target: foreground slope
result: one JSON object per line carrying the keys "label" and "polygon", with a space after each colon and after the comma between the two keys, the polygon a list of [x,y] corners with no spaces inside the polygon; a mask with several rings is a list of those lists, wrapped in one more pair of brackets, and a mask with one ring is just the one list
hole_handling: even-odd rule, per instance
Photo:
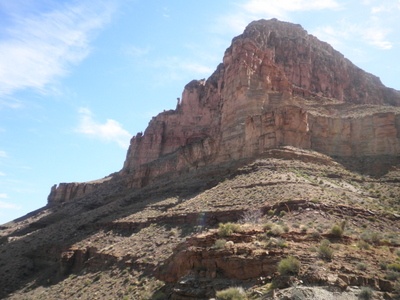
{"label": "foreground slope", "polygon": [[[336,297],[355,299],[363,286],[372,287],[375,299],[395,297],[400,291],[400,227],[400,175],[399,164],[400,142],[400,92],[383,86],[378,78],[359,69],[330,46],[309,35],[300,26],[274,20],[260,20],[250,24],[226,51],[223,62],[208,80],[193,81],[186,86],[176,109],[162,113],[152,119],[147,129],[133,138],[122,170],[100,180],[83,183],[64,183],[52,187],[47,206],[2,226],[0,232],[0,297],[14,299],[113,299],[209,299],[218,291],[231,286],[242,286],[250,298],[290,297],[297,293],[307,298]],[[286,273],[278,267],[280,260],[292,256],[301,264],[296,270]],[[234,232],[227,234],[224,226],[235,228]]]}
{"label": "foreground slope", "polygon": [[[301,261],[300,273],[296,278],[308,286],[337,286],[341,292],[352,286],[369,286],[388,295],[396,292],[396,271],[387,268],[399,261],[400,247],[399,184],[400,174],[394,170],[380,180],[350,172],[328,157],[317,153],[293,148],[267,151],[263,158],[236,170],[226,169],[225,173],[211,169],[203,174],[183,177],[179,182],[165,180],[156,185],[124,194],[105,197],[88,197],[81,201],[67,203],[62,207],[45,209],[3,228],[0,260],[3,295],[13,299],[47,299],[62,298],[100,299],[109,298],[146,299],[153,297],[179,299],[206,299],[214,295],[215,291],[231,286],[244,286],[254,297],[268,297],[268,282],[280,282],[282,288],[292,285],[281,278],[277,270],[278,262],[291,254]],[[260,210],[260,224],[241,225],[241,232],[222,238],[215,229],[219,223],[238,222],[248,210]],[[322,259],[316,250],[323,239],[330,239],[334,254],[331,260]],[[346,221],[343,237],[330,234],[331,227]],[[216,248],[216,240],[231,240],[229,247]],[[268,233],[275,226],[281,226],[286,230]],[[345,292],[354,295],[360,290],[351,288]]]}

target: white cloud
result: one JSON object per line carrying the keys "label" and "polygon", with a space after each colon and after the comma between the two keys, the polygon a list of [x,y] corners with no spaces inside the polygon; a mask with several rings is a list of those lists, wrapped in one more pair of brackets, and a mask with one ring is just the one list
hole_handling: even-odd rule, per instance
{"label": "white cloud", "polygon": [[134,45],[126,47],[121,51],[126,55],[131,56],[135,58],[142,57],[146,55],[150,52],[150,47],[141,47],[133,46]]}
{"label": "white cloud", "polygon": [[80,133],[103,141],[110,142],[114,142],[124,149],[128,148],[130,140],[132,136],[129,132],[122,127],[117,121],[108,118],[104,124],[99,123],[94,120],[92,112],[86,108],[80,108],[79,111],[80,117],[80,121],[79,125],[76,130],[76,131]]}
{"label": "white cloud", "polygon": [[221,16],[214,27],[213,31],[221,33],[225,33],[225,31],[236,34],[243,32],[243,29],[252,21],[258,19],[264,19],[277,18],[281,20],[292,21],[291,18],[290,13],[302,11],[337,10],[341,9],[343,7],[335,0],[282,0],[276,1],[254,0],[248,0],[243,3],[238,5],[236,10]]}
{"label": "white cloud", "polygon": [[209,75],[215,70],[211,67],[191,60],[186,60],[182,58],[176,57],[168,57],[154,62],[154,67],[159,68],[164,68],[168,69],[170,74],[176,73],[177,74],[187,71],[195,75]]}
{"label": "white cloud", "polygon": [[[15,209],[17,210],[21,209],[21,206],[8,202],[0,200],[0,209]],[[0,193],[0,199],[8,199],[8,195],[5,193]]]}
{"label": "white cloud", "polygon": [[6,174],[5,173],[0,171],[0,176],[5,176]]}
{"label": "white cloud", "polygon": [[0,201],[0,209],[5,209],[20,210],[21,208],[21,206],[11,203],[3,201]]}
{"label": "white cloud", "polygon": [[385,28],[377,22],[371,20],[366,24],[354,24],[344,21],[339,22],[333,26],[329,25],[318,28],[312,32],[320,39],[326,41],[336,48],[341,48],[345,44],[355,42],[362,43],[366,43],[380,49],[385,50],[391,49],[393,45],[388,38],[390,31],[389,29]]}
{"label": "white cloud", "polygon": [[287,12],[300,11],[325,10],[323,9],[337,9],[341,6],[334,0],[283,0],[275,1],[255,0],[251,0],[242,6],[246,11],[250,13],[260,15],[264,15],[278,17],[285,17]]}
{"label": "white cloud", "polygon": [[1,150],[0,151],[0,158],[4,158],[8,157],[7,153],[5,151]]}
{"label": "white cloud", "polygon": [[50,9],[41,12],[30,11],[21,4],[21,8],[16,11],[16,6],[6,7],[4,13],[8,15],[11,21],[2,31],[6,33],[0,41],[0,97],[10,95],[19,90],[30,88],[43,92],[56,79],[67,74],[71,66],[80,63],[90,52],[90,42],[96,30],[102,28],[109,19],[114,8],[99,1],[92,2],[85,1],[72,4],[61,5],[54,2]]}

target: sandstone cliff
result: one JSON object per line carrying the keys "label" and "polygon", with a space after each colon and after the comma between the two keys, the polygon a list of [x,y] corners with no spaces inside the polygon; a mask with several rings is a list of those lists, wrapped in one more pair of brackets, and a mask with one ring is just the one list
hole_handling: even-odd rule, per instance
{"label": "sandstone cliff", "polygon": [[[284,146],[293,146],[306,149],[311,149],[336,157],[358,157],[397,156],[400,152],[400,92],[384,86],[377,77],[358,68],[328,44],[307,33],[302,27],[274,19],[255,21],[248,25],[243,34],[233,39],[231,46],[226,51],[222,62],[207,80],[193,81],[185,86],[182,97],[175,110],[166,111],[153,118],[145,131],[132,138],[122,170],[113,176],[113,180],[119,180],[125,188],[141,188],[161,176],[172,176],[199,168],[255,158],[261,155],[268,149]],[[79,185],[74,183],[54,187],[48,199],[49,204],[64,202],[91,192],[99,186],[88,183]]]}

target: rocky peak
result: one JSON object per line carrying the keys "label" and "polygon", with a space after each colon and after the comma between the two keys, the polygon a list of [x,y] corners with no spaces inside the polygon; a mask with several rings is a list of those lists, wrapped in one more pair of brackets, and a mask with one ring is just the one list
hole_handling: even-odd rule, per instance
{"label": "rocky peak", "polygon": [[[356,157],[362,162],[364,158],[397,157],[400,149],[400,92],[384,86],[378,77],[361,70],[328,44],[307,33],[301,26],[273,19],[252,22],[246,28],[243,34],[233,39],[231,46],[226,51],[222,62],[207,80],[194,80],[186,85],[175,109],[161,113],[151,120],[146,130],[132,138],[122,170],[112,177],[126,188],[140,188],[163,176],[178,176],[185,172],[229,163],[233,164],[259,157],[269,149],[290,146],[315,150],[328,155],[351,160]],[[84,195],[114,181],[110,181],[95,187],[85,182],[84,186],[65,184],[53,189],[48,201],[52,204],[74,199],[70,196],[66,199],[63,195]]]}
{"label": "rocky peak", "polygon": [[295,94],[299,94],[304,96],[315,95],[336,99],[342,101],[360,104],[400,105],[400,92],[384,87],[379,78],[360,69],[352,63],[327,43],[319,40],[314,36],[309,34],[301,26],[273,19],[254,21],[247,26],[243,34],[234,39],[232,45],[228,50],[239,47],[244,44],[253,46],[265,54],[264,57],[274,64],[279,66],[291,84]]}

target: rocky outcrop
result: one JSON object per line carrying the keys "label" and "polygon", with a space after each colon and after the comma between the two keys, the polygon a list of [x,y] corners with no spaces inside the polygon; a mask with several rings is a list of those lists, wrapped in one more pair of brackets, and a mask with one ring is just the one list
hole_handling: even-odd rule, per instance
{"label": "rocky outcrop", "polygon": [[[185,172],[206,166],[255,158],[269,149],[287,146],[316,150],[332,156],[343,157],[356,157],[385,155],[398,156],[400,148],[400,92],[384,86],[377,77],[358,68],[328,44],[309,34],[300,26],[272,19],[256,21],[248,25],[243,34],[233,39],[232,44],[226,51],[222,62],[208,80],[195,80],[186,85],[175,110],[166,111],[153,118],[145,131],[132,138],[125,162],[118,176],[123,176],[125,188],[141,188],[161,176],[175,176]],[[66,201],[75,198],[94,186],[83,185],[54,187],[49,197],[49,203]]]}

